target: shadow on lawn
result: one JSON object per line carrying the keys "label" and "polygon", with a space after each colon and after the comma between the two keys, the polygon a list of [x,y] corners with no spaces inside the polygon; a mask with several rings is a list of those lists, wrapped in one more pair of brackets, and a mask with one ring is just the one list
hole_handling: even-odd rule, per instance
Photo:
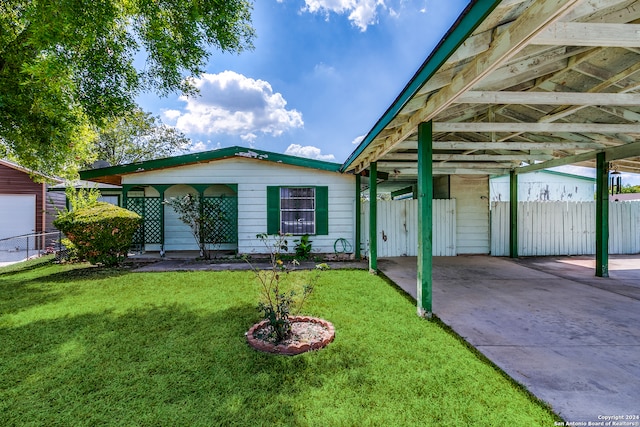
{"label": "shadow on lawn", "polygon": [[253,306],[241,306],[214,313],[198,313],[177,304],[132,310],[123,314],[108,312],[38,321],[22,326],[1,328],[2,342],[0,357],[4,366],[0,371],[0,424],[69,425],[125,424],[130,425],[244,425],[290,423],[295,425],[302,411],[296,398],[300,391],[321,386],[323,376],[335,371],[341,359],[322,356],[320,352],[291,357],[258,353],[246,344],[244,333],[258,318]]}

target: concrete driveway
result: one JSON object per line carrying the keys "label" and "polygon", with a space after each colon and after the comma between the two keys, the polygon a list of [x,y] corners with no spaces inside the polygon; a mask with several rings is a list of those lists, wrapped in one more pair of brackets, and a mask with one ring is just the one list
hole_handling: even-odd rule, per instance
{"label": "concrete driveway", "polygon": [[[433,311],[438,317],[503,370],[535,395],[547,403],[569,423],[621,421],[640,427],[640,402],[640,257],[610,257],[610,278],[594,278],[594,259],[590,257],[534,258],[515,260],[484,256],[434,257]],[[378,267],[384,274],[415,298],[416,294],[416,257],[379,259]]]}

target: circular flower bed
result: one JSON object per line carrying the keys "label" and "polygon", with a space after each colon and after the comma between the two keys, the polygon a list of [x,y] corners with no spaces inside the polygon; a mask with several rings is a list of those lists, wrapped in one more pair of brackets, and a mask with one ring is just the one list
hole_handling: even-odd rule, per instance
{"label": "circular flower bed", "polygon": [[276,345],[274,341],[270,336],[272,331],[266,319],[253,325],[246,334],[247,340],[250,346],[259,351],[287,355],[294,355],[313,350],[318,350],[328,345],[335,338],[335,329],[331,323],[323,319],[306,316],[290,316],[292,334],[290,338],[281,342]]}

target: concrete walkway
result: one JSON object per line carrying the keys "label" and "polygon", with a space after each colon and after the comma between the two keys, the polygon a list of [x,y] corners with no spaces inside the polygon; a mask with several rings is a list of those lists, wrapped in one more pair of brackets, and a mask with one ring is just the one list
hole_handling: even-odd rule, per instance
{"label": "concrete walkway", "polygon": [[[549,405],[568,422],[601,422],[605,416],[640,416],[640,257],[611,257],[610,278],[594,278],[594,259],[586,257],[540,258],[513,260],[484,256],[434,257],[433,309],[436,315],[513,378]],[[409,294],[416,298],[416,257],[380,259],[378,266],[383,273]],[[640,419],[628,420],[622,418],[618,421],[637,423],[619,425],[640,425]]]}

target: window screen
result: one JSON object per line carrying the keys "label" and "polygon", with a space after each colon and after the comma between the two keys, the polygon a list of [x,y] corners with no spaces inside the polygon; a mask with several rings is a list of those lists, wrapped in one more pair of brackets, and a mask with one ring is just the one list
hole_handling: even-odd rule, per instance
{"label": "window screen", "polygon": [[282,187],[280,190],[280,229],[282,233],[296,235],[315,234],[315,213],[316,207],[315,188],[311,187],[291,188],[293,187]]}

